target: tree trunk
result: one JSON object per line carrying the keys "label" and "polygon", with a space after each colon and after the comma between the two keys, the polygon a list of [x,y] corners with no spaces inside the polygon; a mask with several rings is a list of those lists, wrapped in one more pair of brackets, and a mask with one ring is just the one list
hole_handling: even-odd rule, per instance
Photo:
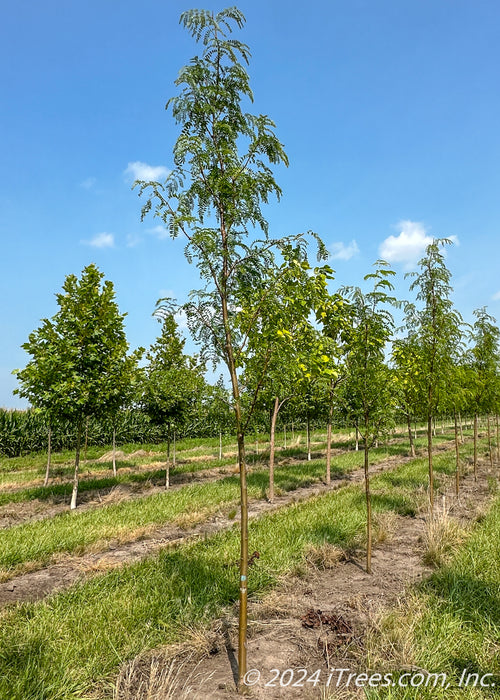
{"label": "tree trunk", "polygon": [[223,458],[222,445],[222,431],[219,431],[219,460],[222,460]]}
{"label": "tree trunk", "polygon": [[286,451],[287,447],[287,440],[286,427],[286,423],[284,426],[284,448]]}
{"label": "tree trunk", "polygon": [[114,426],[113,428],[112,441],[112,450],[113,454],[112,456],[113,474],[116,478],[117,474],[116,463],[116,430]]}
{"label": "tree trunk", "polygon": [[369,473],[369,458],[368,437],[367,432],[365,432],[364,443],[364,466],[365,490],[367,514],[366,528],[367,536],[366,569],[368,574],[372,573],[371,565],[372,547],[372,534],[371,511],[371,499]]}
{"label": "tree trunk", "polygon": [[474,480],[477,481],[477,459],[478,437],[478,414],[474,412],[474,449],[473,447],[474,453],[473,459],[474,473]]}
{"label": "tree trunk", "polygon": [[172,467],[175,468],[176,466],[176,432],[174,427],[173,434],[173,452]]}
{"label": "tree trunk", "polygon": [[496,416],[496,446],[497,462],[500,461],[500,434],[499,417],[497,413]]}
{"label": "tree trunk", "polygon": [[332,431],[333,404],[332,401],[330,404],[328,420],[327,431],[326,461],[326,483],[328,486],[331,482],[331,453]]}
{"label": "tree trunk", "polygon": [[311,442],[310,423],[310,418],[308,414],[307,417],[307,460],[311,462]]}
{"label": "tree trunk", "polygon": [[170,423],[168,423],[167,442],[167,457],[165,469],[165,489],[170,489]]}
{"label": "tree trunk", "polygon": [[51,463],[51,427],[49,424],[48,431],[48,452],[46,470],[44,481],[44,486],[47,486],[49,479]]}
{"label": "tree trunk", "polygon": [[272,503],[274,500],[274,468],[275,446],[275,433],[277,417],[279,409],[279,399],[276,395],[271,416],[270,445],[269,462],[269,491],[268,500]]}
{"label": "tree trunk", "polygon": [[433,423],[432,416],[428,414],[427,429],[428,472],[429,476],[429,498],[431,515],[433,513],[434,501],[433,467],[432,453]]}
{"label": "tree trunk", "polygon": [[411,423],[411,418],[409,413],[406,414],[407,418],[407,423],[409,439],[410,449],[410,455],[411,457],[415,457],[416,455],[414,442]]}
{"label": "tree trunk", "polygon": [[79,419],[77,429],[77,441],[75,461],[75,465],[73,481],[73,485],[70,509],[75,509],[77,505],[77,500],[79,480],[80,446],[81,448],[82,419]]}
{"label": "tree trunk", "polygon": [[459,444],[458,429],[457,418],[457,414],[455,411],[454,416],[454,422],[455,442],[456,464],[456,472],[455,487],[456,495],[459,496],[460,478],[460,461]]}
{"label": "tree trunk", "polygon": [[488,413],[487,420],[487,427],[488,443],[489,455],[490,467],[492,471],[493,469],[493,451],[492,446],[491,427],[491,423],[490,416]]}
{"label": "tree trunk", "polygon": [[236,406],[237,437],[238,441],[238,455],[240,470],[240,496],[241,510],[240,533],[240,573],[239,606],[238,651],[239,691],[245,691],[243,680],[245,676],[247,667],[247,616],[248,594],[248,503],[246,469],[244,435],[241,426],[241,419],[238,415],[240,406]]}
{"label": "tree trunk", "polygon": [[355,431],[355,451],[359,451],[359,431],[357,423],[356,422]]}
{"label": "tree trunk", "polygon": [[459,412],[458,416],[459,418],[460,437],[461,444],[463,445],[464,443],[464,437],[463,430],[461,413]]}
{"label": "tree trunk", "polygon": [[87,416],[85,423],[85,431],[84,452],[84,462],[88,461],[87,460],[87,453],[88,439],[88,435],[89,417]]}

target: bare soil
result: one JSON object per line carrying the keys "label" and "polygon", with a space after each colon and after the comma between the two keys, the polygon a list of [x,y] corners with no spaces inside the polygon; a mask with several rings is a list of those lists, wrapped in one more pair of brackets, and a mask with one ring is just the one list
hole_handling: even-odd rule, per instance
{"label": "bare soil", "polygon": [[[57,555],[57,561],[51,565],[41,569],[34,564],[32,568],[39,568],[0,582],[0,607],[12,603],[39,600],[54,592],[62,590],[79,581],[99,572],[138,561],[162,549],[182,544],[188,540],[205,536],[230,527],[237,521],[239,516],[230,519],[227,513],[221,511],[192,527],[170,524],[143,532],[134,540],[126,543],[112,542],[106,545],[98,552],[94,551],[81,556]],[[276,496],[273,503],[263,500],[252,500],[249,505],[249,517],[251,518],[301,500],[305,500],[330,490],[334,490],[352,483],[361,483],[364,477],[363,469],[357,469],[341,479],[333,479],[328,487],[321,482],[280,495]],[[370,469],[372,475],[394,468],[411,458],[404,457],[390,457]],[[112,496],[115,501],[131,497],[130,490],[122,485],[116,488]],[[90,502],[78,507],[82,510],[102,505],[105,500],[101,498],[99,502]],[[67,506],[53,506],[54,514],[67,510]],[[163,492],[164,488],[152,487],[146,493]],[[195,473],[200,479],[207,478],[206,474]],[[220,474],[212,473],[209,478],[220,478]],[[36,502],[31,502],[30,506],[36,508]],[[41,517],[48,517],[45,510]],[[145,495],[143,491],[135,495]],[[33,519],[38,516],[34,512]],[[22,504],[23,508],[28,504]]]}
{"label": "bare soil", "polygon": [[[363,690],[354,688],[352,682],[347,689],[344,682],[348,673],[367,672],[364,654],[364,637],[380,616],[398,603],[410,588],[429,575],[432,570],[424,564],[422,540],[426,526],[426,514],[415,517],[395,516],[392,535],[374,549],[372,560],[373,574],[366,574],[363,551],[358,552],[330,568],[309,567],[306,576],[287,577],[278,588],[259,601],[250,601],[248,664],[252,680],[260,679],[246,691],[249,697],[270,700],[281,698],[330,698],[365,697]],[[240,697],[236,691],[237,667],[237,606],[223,619],[216,622],[202,640],[196,636],[178,649],[170,647],[145,653],[123,667],[117,680],[115,697],[124,700],[176,699],[223,700]],[[486,511],[492,497],[488,482],[492,475],[488,464],[482,462],[476,483],[470,471],[462,482],[460,497],[455,498],[452,483],[444,496],[449,515],[466,524],[471,524]],[[340,680],[339,669],[347,669]]]}

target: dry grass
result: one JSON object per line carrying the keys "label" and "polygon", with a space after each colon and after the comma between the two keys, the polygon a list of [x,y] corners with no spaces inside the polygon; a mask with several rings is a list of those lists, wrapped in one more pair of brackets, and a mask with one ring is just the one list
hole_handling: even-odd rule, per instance
{"label": "dry grass", "polygon": [[458,523],[454,518],[450,517],[448,508],[444,496],[440,506],[435,506],[433,513],[428,513],[426,521],[426,527],[422,539],[423,551],[423,560],[426,565],[437,567],[441,566],[448,561],[450,557],[463,542],[467,534],[465,528]]}
{"label": "dry grass", "polygon": [[185,700],[204,697],[203,693],[212,674],[203,673],[200,669],[203,659],[199,660],[192,669],[186,671],[193,664],[194,652],[165,660],[155,657],[149,660],[149,665],[145,665],[141,658],[135,659],[124,667],[119,675],[114,693],[115,700],[174,700]]}
{"label": "dry grass", "polygon": [[327,542],[320,545],[315,545],[311,544],[307,549],[305,553],[306,562],[311,567],[320,570],[324,570],[331,569],[337,566],[341,561],[345,560],[346,555],[343,549]]}
{"label": "dry grass", "polygon": [[212,629],[201,627],[186,627],[183,634],[184,642],[139,655],[123,666],[119,673],[114,690],[114,700],[172,700],[205,699],[207,685],[214,673],[204,672],[201,668],[205,659],[223,646],[224,624],[220,619]]}

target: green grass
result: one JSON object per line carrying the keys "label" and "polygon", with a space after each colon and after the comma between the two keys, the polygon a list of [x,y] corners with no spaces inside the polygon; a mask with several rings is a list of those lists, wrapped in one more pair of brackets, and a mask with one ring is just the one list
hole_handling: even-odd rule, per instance
{"label": "green grass", "polygon": [[[485,519],[475,529],[464,545],[449,564],[439,569],[429,580],[422,584],[406,605],[397,610],[385,620],[382,635],[374,640],[379,656],[375,661],[378,671],[384,661],[383,651],[402,648],[402,639],[412,657],[405,661],[434,673],[446,673],[448,687],[405,689],[396,687],[367,693],[367,698],[392,698],[400,700],[427,699],[492,698],[500,696],[500,498],[497,498]],[[457,687],[465,668],[467,674],[492,675],[484,680],[495,687],[481,688],[473,686],[473,675],[468,687]]]}
{"label": "green grass", "polygon": [[[145,649],[180,640],[186,635],[186,628],[203,624],[221,614],[224,608],[236,600],[238,594],[237,565],[239,550],[238,528],[233,528],[201,543],[191,544],[121,570],[112,572],[37,604],[26,604],[0,614],[0,697],[10,700],[60,700],[75,697],[85,697],[85,693],[106,677],[112,677],[121,663]],[[250,596],[261,594],[277,583],[279,576],[300,564],[304,550],[310,543],[318,545],[326,541],[342,546],[349,546],[363,527],[364,513],[359,489],[350,487],[261,518],[250,524],[251,547],[260,551],[260,558],[250,577]]]}
{"label": "green grass", "polygon": [[[52,517],[11,527],[2,531],[0,542],[0,572],[4,577],[13,575],[28,563],[38,566],[46,565],[56,553],[82,554],[87,548],[104,549],[113,538],[123,542],[136,539],[147,530],[169,523],[190,512],[198,512],[201,520],[220,509],[230,510],[239,499],[239,477],[231,476],[203,484],[190,484],[161,493],[101,506],[92,510],[67,512]],[[416,506],[413,490],[426,483],[426,462],[417,458],[395,472],[390,471],[372,480],[373,501],[375,506],[379,503],[386,508],[393,507],[395,497],[406,504],[402,514],[415,514]],[[314,460],[310,462],[295,462],[277,468],[275,474],[275,490],[277,495],[316,483],[324,478],[324,460]],[[332,465],[332,478],[339,478],[362,465],[363,453],[352,451],[335,456]],[[267,468],[250,472],[248,478],[249,498],[265,498],[268,483]],[[442,454],[435,457],[436,483],[438,487],[440,472],[451,474],[454,468],[453,455]],[[371,464],[383,461],[387,455],[386,448],[379,448],[371,452]],[[118,482],[110,480],[98,480],[110,486]],[[130,474],[130,480],[139,479],[140,475]],[[391,446],[389,450],[399,450],[399,446]],[[95,487],[95,482],[89,481],[86,485]]]}
{"label": "green grass", "polygon": [[[22,605],[0,613],[0,698],[7,700],[63,700],[82,698],[96,686],[104,687],[107,678],[110,684],[119,666],[142,651],[181,640],[186,637],[186,629],[206,624],[236,600],[238,595],[237,564],[239,553],[239,533],[236,527],[201,542],[186,545],[131,566],[105,574],[39,603]],[[251,597],[260,596],[276,584],[280,576],[301,567],[305,550],[310,544],[318,546],[326,542],[345,548],[351,547],[364,529],[365,507],[362,486],[343,488],[262,517],[250,523],[250,548],[258,550],[261,556],[252,571],[249,584]],[[425,485],[427,476],[424,460],[417,460],[393,471],[403,480],[392,488],[389,500],[381,498],[387,490],[386,475],[373,479],[375,513],[394,509],[404,514],[411,504],[413,484]],[[451,455],[440,467],[444,473],[452,471],[454,459]],[[191,488],[177,491],[185,496]],[[231,489],[232,480],[222,480]],[[263,488],[257,481],[251,488]]]}

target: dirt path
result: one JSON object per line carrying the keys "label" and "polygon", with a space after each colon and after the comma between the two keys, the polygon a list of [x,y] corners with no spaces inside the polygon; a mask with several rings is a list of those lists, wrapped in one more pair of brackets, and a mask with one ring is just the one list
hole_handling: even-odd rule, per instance
{"label": "dirt path", "polygon": [[[367,672],[363,664],[363,639],[380,614],[396,605],[410,587],[428,576],[432,570],[422,563],[422,539],[426,526],[426,516],[413,517],[396,516],[392,537],[375,548],[372,559],[373,575],[365,574],[363,554],[323,570],[311,567],[306,577],[288,579],[259,603],[250,603],[248,654],[248,668],[253,670],[252,680],[260,679],[249,690],[249,697],[269,700],[284,698],[365,698],[363,690],[345,686],[337,669],[347,669],[351,672]],[[121,700],[143,700],[154,697],[200,700],[227,700],[239,698],[235,690],[236,658],[236,611],[223,620],[219,620],[206,636],[204,653],[199,651],[200,640],[196,638],[179,649],[154,650],[138,657],[123,667],[117,680],[116,695]],[[461,494],[457,500],[451,489],[445,496],[450,515],[466,523],[471,523],[487,509],[492,497],[488,484],[489,466],[482,463],[477,484],[470,473],[463,480]],[[313,678],[294,688],[289,681],[300,683],[301,678]],[[280,688],[280,679],[288,686]]]}
{"label": "dirt path", "polygon": [[[138,561],[164,548],[173,546],[229,528],[237,521],[238,517],[231,519],[222,512],[186,531],[177,525],[170,524],[154,529],[146,536],[137,541],[119,545],[112,543],[102,551],[77,556],[65,555],[57,555],[59,561],[44,568],[14,577],[7,581],[0,583],[0,606],[12,603],[39,600],[54,592],[67,588],[76,582],[99,572]],[[252,500],[249,505],[249,517],[253,518],[265,513],[285,506],[293,502],[307,499],[350,484],[362,483],[364,476],[363,469],[356,469],[344,477],[332,481],[328,488],[321,482],[310,486],[297,489],[276,497],[273,503],[263,500]],[[410,460],[410,457],[390,457],[371,468],[370,472],[372,476],[389,469],[393,469]]]}

